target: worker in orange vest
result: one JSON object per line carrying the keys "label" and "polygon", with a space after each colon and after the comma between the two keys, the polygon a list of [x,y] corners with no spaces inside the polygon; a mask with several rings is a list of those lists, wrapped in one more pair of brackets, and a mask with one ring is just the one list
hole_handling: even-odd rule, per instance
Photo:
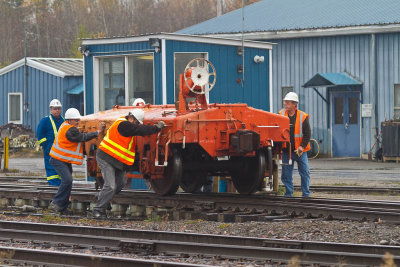
{"label": "worker in orange vest", "polygon": [[79,123],[81,116],[78,110],[74,108],[71,108],[66,111],[65,116],[66,121],[61,125],[50,152],[50,163],[61,177],[61,183],[55,196],[49,206],[49,209],[53,210],[62,214],[66,214],[69,203],[73,180],[72,175],[72,164],[82,165],[83,161],[83,143],[97,137],[105,128],[105,123],[103,122],[99,123],[98,131],[87,133],[80,133],[77,127]]}
{"label": "worker in orange vest", "polygon": [[[289,117],[290,123],[290,146],[284,146],[282,156],[282,174],[281,179],[286,189],[285,196],[293,196],[293,172],[294,162],[297,161],[298,170],[301,177],[301,181],[302,197],[309,197],[310,195],[309,187],[310,183],[310,174],[307,153],[303,153],[311,149],[309,143],[311,136],[311,129],[309,121],[309,115],[306,113],[297,109],[298,102],[299,102],[297,93],[289,92],[283,100],[284,108],[278,114]],[[289,161],[289,149],[291,149],[292,162]]]}
{"label": "worker in orange vest", "polygon": [[111,208],[110,202],[115,194],[119,193],[126,184],[126,170],[135,163],[136,136],[142,136],[151,135],[159,132],[166,124],[162,121],[155,125],[143,125],[144,113],[143,109],[132,109],[127,115],[116,120],[109,128],[97,151],[96,156],[97,162],[101,170],[104,181],[103,187],[98,197],[98,201],[93,210],[93,217],[99,219],[106,219],[106,210]]}

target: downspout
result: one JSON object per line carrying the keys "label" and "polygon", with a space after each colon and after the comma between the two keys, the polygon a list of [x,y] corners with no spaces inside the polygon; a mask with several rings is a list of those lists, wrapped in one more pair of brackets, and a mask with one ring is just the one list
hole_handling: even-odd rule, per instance
{"label": "downspout", "polygon": [[379,127],[378,120],[377,101],[378,97],[377,80],[376,59],[377,61],[376,41],[375,34],[371,34],[371,53],[370,66],[371,88],[371,103],[374,110],[371,123],[372,124],[371,131],[371,141],[375,139],[378,134]]}

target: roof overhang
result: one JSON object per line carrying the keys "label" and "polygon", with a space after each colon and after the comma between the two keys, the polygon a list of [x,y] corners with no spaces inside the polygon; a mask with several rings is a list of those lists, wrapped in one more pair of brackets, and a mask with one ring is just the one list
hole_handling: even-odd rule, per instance
{"label": "roof overhang", "polygon": [[[247,40],[263,40],[286,39],[293,38],[316,37],[326,36],[349,35],[370,34],[383,33],[400,32],[400,24],[389,24],[387,25],[379,25],[357,26],[342,27],[319,29],[286,30],[268,31],[248,32],[244,32],[243,37]],[[242,39],[242,33],[218,33],[214,34],[206,34],[202,36],[210,37],[210,36],[223,38]]]}
{"label": "roof overhang", "polygon": [[[111,44],[128,43],[149,41],[150,38],[156,38],[168,40],[182,41],[200,43],[214,44],[234,46],[242,46],[242,41],[235,39],[224,38],[212,36],[190,35],[170,33],[159,33],[161,34],[147,35],[136,36],[126,37],[104,38],[98,39],[82,39],[82,45],[94,45]],[[244,47],[266,49],[272,49],[274,43],[266,42],[254,41],[250,41],[244,40]]]}
{"label": "roof overhang", "polygon": [[317,73],[301,87],[308,88],[312,88],[328,105],[328,100],[316,89],[319,87],[323,87],[332,88],[338,86],[344,87],[351,88],[351,86],[355,86],[362,85],[362,82],[353,77],[349,73],[344,72],[340,73]]}
{"label": "roof overhang", "polygon": [[67,94],[75,95],[79,95],[79,94],[83,93],[84,90],[83,83],[80,84],[74,87],[73,88],[66,91]]}
{"label": "roof overhang", "polygon": [[356,79],[352,77],[347,73],[345,72],[341,72],[343,73],[318,73],[316,74],[301,87],[307,88],[324,87],[346,86],[362,85],[362,83]]}
{"label": "roof overhang", "polygon": [[[32,58],[30,57],[26,59],[27,65],[27,66],[38,69],[45,72],[50,74],[56,76],[63,78],[66,76],[70,76],[68,74],[64,72],[48,66],[39,62],[38,62],[33,59],[41,59],[39,58]],[[0,75],[2,75],[9,72],[14,70],[24,65],[25,64],[25,60],[24,58],[7,66],[1,69],[0,70]],[[53,59],[66,60],[80,60],[82,59],[61,58],[55,58]]]}

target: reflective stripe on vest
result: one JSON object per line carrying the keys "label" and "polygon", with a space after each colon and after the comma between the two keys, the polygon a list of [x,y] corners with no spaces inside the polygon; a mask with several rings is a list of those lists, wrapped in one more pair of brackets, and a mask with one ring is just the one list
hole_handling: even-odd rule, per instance
{"label": "reflective stripe on vest", "polygon": [[108,130],[106,135],[102,141],[99,147],[102,151],[106,153],[120,161],[128,165],[133,165],[135,158],[136,137],[132,136],[133,137],[125,137],[119,134],[118,129],[119,124],[124,121],[128,121],[123,117],[115,121]]}
{"label": "reflective stripe on vest", "polygon": [[50,152],[50,155],[55,158],[62,161],[79,165],[83,164],[83,149],[81,141],[77,143],[75,142],[70,142],[66,137],[66,133],[69,129],[74,127],[66,122],[64,122],[60,127]]}
{"label": "reflective stripe on vest", "polygon": [[51,115],[49,115],[49,118],[51,122],[53,128],[54,134],[55,138],[57,134],[57,130],[54,120],[53,120]]}
{"label": "reflective stripe on vest", "polygon": [[[308,114],[303,112],[299,110],[296,110],[296,117],[294,133],[295,145],[294,143],[295,148],[293,149],[297,149],[300,145],[302,143],[303,137],[303,128],[302,130],[304,120],[308,117]],[[279,111],[279,114],[284,116],[288,116],[288,114],[286,110],[283,109]],[[304,152],[310,150],[310,146],[309,142],[305,148],[304,147]]]}

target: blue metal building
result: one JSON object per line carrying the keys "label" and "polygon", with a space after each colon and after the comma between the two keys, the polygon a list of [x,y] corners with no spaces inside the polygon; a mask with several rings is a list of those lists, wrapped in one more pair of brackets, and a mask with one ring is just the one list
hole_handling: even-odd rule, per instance
{"label": "blue metal building", "polygon": [[35,132],[40,119],[49,114],[49,102],[55,98],[59,99],[63,105],[63,114],[68,107],[74,107],[79,109],[83,114],[83,59],[43,58],[30,58],[23,59],[0,69],[0,98],[2,102],[0,116],[0,125],[11,123],[20,124],[28,126]]}
{"label": "blue metal building", "polygon": [[[135,98],[143,98],[147,103],[158,104],[172,104],[177,100],[179,89],[179,74],[183,72],[188,62],[195,58],[207,58],[216,68],[216,84],[209,94],[209,102],[230,103],[244,102],[256,108],[269,110],[272,104],[270,95],[271,55],[272,43],[252,41],[242,41],[223,38],[204,37],[176,34],[153,34],[153,35],[113,38],[83,40],[81,50],[84,56],[84,74],[86,114],[108,109],[115,105],[131,105]],[[243,73],[241,67],[244,59],[245,65],[245,80],[243,83]],[[247,52],[242,56],[242,44]],[[263,58],[256,63],[254,57]]]}
{"label": "blue metal building", "polygon": [[277,44],[272,51],[272,87],[273,111],[277,112],[281,109],[283,96],[289,91],[296,91],[300,97],[300,109],[310,114],[314,139],[320,140],[322,153],[334,156],[361,156],[367,154],[373,145],[382,121],[392,119],[400,120],[400,1],[396,0],[282,0],[264,0],[248,6],[244,8],[245,27],[242,35],[242,10],[238,10],[182,30],[177,33],[230,38],[240,38],[273,42]]}

